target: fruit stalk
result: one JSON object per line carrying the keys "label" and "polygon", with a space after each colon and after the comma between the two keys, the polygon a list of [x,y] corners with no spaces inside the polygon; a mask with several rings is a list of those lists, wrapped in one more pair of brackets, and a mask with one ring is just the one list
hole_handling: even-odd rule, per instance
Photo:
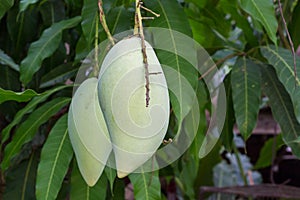
{"label": "fruit stalk", "polygon": [[112,45],[115,45],[115,42],[110,32],[106,22],[106,19],[103,8],[103,4],[102,0],[99,0],[98,3],[99,13],[100,23],[102,24],[103,28],[107,35],[107,36],[110,41]]}
{"label": "fruit stalk", "polygon": [[150,94],[149,96],[150,91],[149,72],[149,65],[148,63],[146,50],[144,33],[143,28],[142,21],[141,10],[140,12],[142,2],[140,0],[136,0],[136,20],[135,20],[137,24],[136,25],[139,35],[141,39],[142,50],[144,67],[145,69],[145,78],[146,84],[145,82],[146,94],[146,107],[150,106],[149,105],[150,99]]}

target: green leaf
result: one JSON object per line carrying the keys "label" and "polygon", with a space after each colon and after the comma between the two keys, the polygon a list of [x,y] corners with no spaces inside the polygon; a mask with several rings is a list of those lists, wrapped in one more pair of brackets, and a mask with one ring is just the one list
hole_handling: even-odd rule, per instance
{"label": "green leaf", "polygon": [[107,15],[107,21],[111,34],[115,34],[120,33],[124,31],[130,30],[132,24],[130,18],[132,18],[132,13],[128,12],[128,11],[124,6],[120,6],[110,10]]}
{"label": "green leaf", "polygon": [[199,172],[195,169],[198,169],[199,163],[199,159],[189,156],[190,157],[185,156],[182,163],[183,167],[182,172],[181,170],[179,178],[184,188],[182,192],[188,196],[190,200],[191,199],[196,199],[195,191],[194,190],[194,183],[197,177],[197,173]]}
{"label": "green leaf", "polygon": [[124,199],[125,195],[125,184],[124,180],[116,178],[115,181],[114,186],[114,190],[112,195],[112,199],[118,200],[119,199]]}
{"label": "green leaf", "polygon": [[[193,98],[185,88],[184,82],[188,86],[187,80],[195,87],[197,84],[198,77],[197,72],[189,62],[194,64],[196,60],[196,52],[189,48],[187,49],[182,44],[182,39],[179,34],[173,31],[178,31],[185,34],[187,36],[191,36],[191,30],[188,24],[188,20],[181,6],[177,3],[170,0],[164,1],[157,0],[155,1],[145,1],[145,5],[156,12],[160,13],[160,17],[155,19],[150,25],[152,27],[166,28],[153,34],[153,46],[156,50],[157,56],[163,68],[167,81],[169,87],[174,87],[174,90],[170,89],[171,91],[178,90],[178,101],[171,93],[171,102],[176,116],[180,121],[187,115],[193,103]],[[164,65],[172,67],[175,71],[167,70]],[[161,50],[165,48],[169,51]],[[187,51],[190,55],[186,55]],[[184,102],[180,106],[180,102]]]}
{"label": "green leaf", "polygon": [[[84,0],[83,3],[82,14],[81,12],[82,20],[81,25],[83,33],[87,42],[87,46],[89,46],[93,43],[95,35],[96,25],[97,24],[99,19],[98,14],[98,6],[97,1],[93,0]],[[90,47],[89,50],[91,50]]]}
{"label": "green leaf", "polygon": [[227,151],[232,151],[233,133],[233,128],[236,120],[235,119],[233,105],[232,93],[231,80],[231,73],[226,76],[223,82],[224,82],[224,84],[226,92],[226,115],[224,124],[221,135],[220,136],[220,140],[222,141],[222,145],[224,146]]}
{"label": "green leaf", "polygon": [[0,86],[1,88],[15,91],[19,91],[21,90],[21,86],[19,80],[19,73],[7,66],[0,66],[0,72],[1,76],[0,81]]}
{"label": "green leaf", "polygon": [[[294,68],[293,57],[290,51],[287,50],[279,47],[276,51],[276,47],[272,45],[269,46],[261,47],[261,52],[263,55],[268,61],[275,69],[278,77],[281,82],[287,91],[292,101],[294,108],[294,112],[299,123],[300,121],[300,68],[298,64],[297,71],[297,76],[295,79]],[[300,62],[300,58],[296,56],[296,61],[299,65]]]}
{"label": "green leaf", "polygon": [[[183,9],[178,2],[171,0],[156,0],[154,1],[144,1],[146,7],[160,14],[160,17],[154,20],[149,24],[150,28],[146,30],[147,36],[151,36],[147,40],[151,42],[153,40],[152,45],[156,52],[163,69],[167,82],[171,101],[172,109],[177,119],[178,127],[177,132],[177,136],[184,132],[182,123],[184,119],[188,114],[192,108],[196,94],[196,90],[198,83],[198,73],[194,66],[197,66],[197,51],[194,47],[194,41],[189,39],[192,34],[187,17],[185,15]],[[168,159],[166,157],[161,159]]]}
{"label": "green leaf", "polygon": [[[284,143],[282,139],[282,134],[279,135],[278,135],[273,138],[271,138],[267,141],[265,143],[263,147],[260,151],[259,157],[254,167],[254,169],[258,169],[267,167],[271,165],[272,163],[272,157],[274,156],[274,159],[278,150],[284,145]],[[274,155],[272,155],[273,153]]]}
{"label": "green leaf", "polygon": [[73,63],[65,63],[67,64],[63,64],[55,68],[48,73],[43,76],[41,80],[41,83],[40,88],[43,88],[55,85],[58,83],[61,83],[69,78],[70,78],[75,75],[78,70],[78,67],[74,66],[73,67]]}
{"label": "green leaf", "polygon": [[37,72],[41,67],[42,61],[46,58],[52,55],[52,54],[58,47],[62,37],[62,30],[70,28],[75,26],[80,22],[81,18],[82,17],[74,17],[74,18],[66,20],[61,21],[52,25],[52,26],[45,30],[43,32],[39,40],[36,41],[31,44],[28,53],[27,57],[23,60],[22,60],[20,68],[20,75],[21,73],[20,80],[26,85],[31,80],[35,72]]}
{"label": "green leaf", "polygon": [[[194,89],[198,83],[198,76],[197,72],[191,64],[192,63],[194,64],[196,60],[196,51],[188,45],[188,50],[182,45],[182,37],[177,33],[173,31],[181,32],[187,36],[191,36],[192,34],[187,17],[186,17],[182,7],[175,1],[171,0],[156,0],[154,1],[145,1],[145,6],[158,13],[160,13],[160,17],[152,21],[149,26],[154,27],[165,28],[152,35],[153,39],[153,47],[156,48],[156,52],[159,60],[162,65],[167,80],[168,86],[172,86],[174,90],[170,89],[170,91],[178,91],[178,100],[172,93],[170,96],[173,109],[177,118],[181,121],[187,115],[192,106],[194,96],[191,96],[185,89],[190,85],[192,85]],[[167,70],[164,65],[172,67],[175,71]],[[165,48],[169,51],[160,50]],[[188,61],[185,59],[189,58]]]}
{"label": "green leaf", "polygon": [[240,0],[240,5],[242,9],[248,13],[255,19],[259,21],[264,27],[269,37],[275,45],[276,43],[277,45],[277,41],[276,34],[278,25],[277,22],[275,15],[275,11],[274,6],[272,1],[268,0]]}
{"label": "green leaf", "polygon": [[205,113],[206,106],[207,100],[207,92],[204,83],[200,80],[197,89],[197,98],[196,95],[193,104],[193,106],[188,115],[184,118],[183,123],[183,128],[187,135],[188,139],[188,140],[192,141],[192,143],[187,153],[196,161],[196,164],[199,160],[199,152],[203,144],[203,142],[204,138],[207,127],[206,121],[202,119],[206,118]]}
{"label": "green leaf", "polygon": [[[217,1],[207,1],[205,6],[196,7],[191,5],[185,10],[189,17],[191,27],[193,31],[193,35],[195,40],[201,44],[202,46],[208,50],[213,51],[224,46],[231,46],[235,48],[240,48],[238,44],[229,40],[229,36],[232,30],[232,26],[228,17],[233,15],[228,15],[226,11],[222,13],[222,8],[226,7],[221,3],[223,2],[219,0]],[[230,0],[230,5],[235,3]]]}
{"label": "green leaf", "polygon": [[[183,33],[189,36],[191,36],[192,33],[189,25],[187,16],[186,16],[182,7],[176,1],[170,0],[145,0],[144,2],[147,7],[156,12],[160,14],[160,17],[156,18],[150,24],[151,27],[157,27],[166,28],[170,30],[175,30]],[[175,49],[178,44],[175,43],[175,41],[179,38],[175,38],[171,31],[170,32],[169,36],[173,38],[175,40],[172,45],[173,45]]]}
{"label": "green leaf", "polygon": [[238,6],[238,0],[221,0],[220,3],[220,8],[224,10],[225,13],[230,13],[231,16],[234,21],[236,21],[236,25],[242,29],[245,36],[246,41],[253,47],[258,45],[258,41],[256,37],[254,36],[253,31],[251,27],[249,22],[246,17],[241,14],[240,14]]}
{"label": "green leaf", "polygon": [[[110,186],[110,189],[113,194],[114,182],[116,178],[116,170],[110,167],[107,166],[109,165],[107,165],[104,170],[107,178],[109,182]],[[109,160],[106,162],[110,162],[110,158]]]}
{"label": "green leaf", "polygon": [[2,0],[0,6],[0,21],[5,14],[14,4],[14,0]]}
{"label": "green leaf", "polygon": [[[193,33],[193,38],[206,49],[215,49],[221,47],[219,46],[223,46],[223,41],[219,38],[218,38],[209,25],[206,24],[204,20],[204,22],[199,22],[198,20],[194,19],[196,17],[192,16],[189,20]],[[196,13],[195,16],[197,16]]]}
{"label": "green leaf", "polygon": [[19,71],[19,67],[13,60],[13,59],[6,54],[0,49],[0,63],[4,65],[7,65],[16,71]]}
{"label": "green leaf", "polygon": [[201,0],[203,1],[195,0],[185,0],[186,2],[190,2],[194,4],[200,8],[206,7],[204,6],[206,5],[208,0]]}
{"label": "green leaf", "polygon": [[43,124],[48,121],[50,117],[57,113],[60,109],[70,102],[70,98],[57,98],[43,105],[31,113],[27,120],[22,123],[17,129],[11,142],[6,146],[3,160],[1,164],[2,170],[4,171],[9,167],[11,159],[18,154],[22,146],[22,145],[31,140],[38,130],[39,126]]}
{"label": "green leaf", "polygon": [[70,199],[73,200],[94,200],[105,199],[106,195],[107,183],[106,177],[103,175],[99,178],[98,182],[93,187],[89,187],[86,183],[82,177],[77,165],[77,162],[74,162],[74,167],[72,171],[71,180],[71,184]]}
{"label": "green leaf", "polygon": [[[169,90],[174,93],[170,93],[170,97],[173,110],[176,116],[179,121],[183,120],[184,118],[189,112],[192,107],[195,96],[194,88],[196,88],[195,84],[197,84],[198,75],[197,72],[191,64],[181,57],[172,53],[166,51],[160,50],[156,50],[158,56],[164,72],[166,77],[167,82]],[[173,58],[176,57],[176,60]]]}
{"label": "green leaf", "polygon": [[[21,86],[19,80],[19,73],[12,69],[8,66],[1,66],[1,63],[0,65],[0,77],[1,75],[0,82],[0,88],[2,88],[8,90],[17,91],[21,91]],[[7,119],[11,120],[20,108],[19,106],[20,106],[17,102],[9,101],[10,102],[5,102],[2,104],[0,104],[0,109],[2,114],[7,117]],[[3,142],[3,136],[1,133],[2,140]],[[3,96],[0,96],[0,100],[2,97]]]}
{"label": "green leaf", "polygon": [[201,186],[213,185],[213,167],[221,161],[220,151],[222,146],[220,141],[217,142],[217,143],[209,153],[204,157],[200,159],[199,163],[198,174],[195,183],[195,187],[199,188]]}
{"label": "green leaf", "polygon": [[85,59],[85,58],[90,52],[90,50],[87,44],[87,42],[84,36],[85,35],[81,35],[76,45],[76,52],[75,61],[81,60]]}
{"label": "green leaf", "polygon": [[9,90],[5,90],[1,88],[0,89],[0,104],[6,101],[11,101],[11,100],[19,102],[25,102],[29,101],[32,97],[39,95],[35,91],[30,89],[26,90],[23,92],[16,92]]}
{"label": "green leaf", "polygon": [[262,69],[263,85],[263,89],[266,94],[269,98],[269,103],[271,107],[274,119],[278,122],[281,128],[282,132],[282,137],[286,145],[291,147],[294,154],[298,157],[300,157],[300,142],[296,140],[300,137],[300,125],[297,120],[293,111],[293,106],[290,97],[280,81],[278,79],[276,75],[275,70],[271,67],[264,66]]}
{"label": "green leaf", "polygon": [[[28,49],[28,45],[38,37],[39,37],[40,27],[41,26],[40,15],[38,8],[39,7],[33,7],[19,14],[19,10],[17,6],[15,6],[11,9],[10,9],[7,15],[6,22],[7,30],[11,39],[9,44],[13,47],[13,52],[10,53],[10,55],[17,59],[18,63],[21,61],[19,60],[24,58],[24,54]],[[31,28],[34,27],[36,28]]]}
{"label": "green leaf", "polygon": [[232,95],[236,121],[241,134],[245,140],[250,136],[253,130],[256,125],[260,104],[261,91],[260,82],[261,82],[259,65],[258,66],[250,60],[245,57],[241,57],[243,58],[239,58],[233,67],[231,75]]}
{"label": "green leaf", "polygon": [[207,102],[207,98],[205,86],[203,82],[200,80],[197,89],[197,99],[195,99],[193,106],[189,114],[185,118],[183,122],[183,126],[185,131],[189,137],[189,138],[192,143],[187,152],[183,155],[182,164],[182,169],[180,172],[179,177],[176,181],[180,181],[180,185],[182,185],[182,192],[191,199],[196,199],[196,191],[199,189],[194,188],[194,184],[197,177],[199,164],[199,152],[203,145],[205,145],[204,140],[206,132],[205,111],[205,106]]}
{"label": "green leaf", "polygon": [[48,137],[46,142],[43,147],[37,173],[36,194],[37,199],[46,199],[44,200],[52,199],[56,199],[58,193],[60,189],[65,176],[68,170],[70,162],[73,156],[73,152],[70,140],[68,135],[67,122],[67,113],[56,122]]}
{"label": "green leaf", "polygon": [[72,85],[65,85],[47,91],[43,93],[39,96],[35,97],[22,109],[18,111],[13,120],[9,125],[4,128],[1,134],[2,136],[2,144],[8,139],[11,129],[16,125],[22,120],[23,116],[29,113],[40,103],[44,102],[48,97],[54,93],[63,89],[67,87],[69,87]]}
{"label": "green leaf", "polygon": [[20,2],[19,11],[20,13],[26,10],[28,6],[31,6],[29,5],[34,4],[40,0],[21,0]]}
{"label": "green leaf", "polygon": [[33,153],[32,153],[28,160],[24,160],[19,164],[15,166],[11,169],[7,171],[6,180],[6,187],[4,192],[3,199],[21,199],[19,200],[35,199],[35,185],[36,175],[38,163],[39,153],[35,152]]}
{"label": "green leaf", "polygon": [[65,19],[66,12],[65,3],[64,1],[54,0],[50,1],[43,2],[39,7],[39,10],[43,20],[43,25],[46,26],[51,26],[53,23],[58,22]]}
{"label": "green leaf", "polygon": [[130,173],[129,178],[133,186],[134,192],[134,196],[135,200],[154,200],[161,199],[161,188],[159,178],[158,171],[154,171],[156,172],[133,173],[131,175]]}

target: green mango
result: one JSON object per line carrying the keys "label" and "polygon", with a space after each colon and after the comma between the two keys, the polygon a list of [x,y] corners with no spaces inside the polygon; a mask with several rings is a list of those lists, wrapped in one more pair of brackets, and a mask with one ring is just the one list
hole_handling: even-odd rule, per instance
{"label": "green mango", "polygon": [[80,85],[73,97],[68,115],[68,129],[69,135],[75,154],[79,169],[84,179],[89,186],[94,186],[102,173],[112,149],[109,133],[98,101],[97,88],[98,80],[95,78],[89,78]]}
{"label": "green mango", "polygon": [[146,51],[149,67],[148,65],[149,72],[150,90],[149,94],[150,98],[149,106],[146,108],[145,69],[141,45],[141,38],[135,37],[126,38],[117,43],[108,53],[102,63],[98,79],[98,95],[101,108],[102,109],[110,136],[114,153],[118,178],[124,177],[137,169],[150,159],[162,143],[168,127],[170,107],[169,102],[169,96],[167,84],[162,68],[156,55],[150,44],[146,41]]}

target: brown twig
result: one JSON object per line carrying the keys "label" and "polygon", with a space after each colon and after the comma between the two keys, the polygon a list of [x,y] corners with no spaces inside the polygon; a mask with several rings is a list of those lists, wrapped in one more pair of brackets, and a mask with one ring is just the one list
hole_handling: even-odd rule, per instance
{"label": "brown twig", "polygon": [[150,85],[149,76],[152,75],[156,75],[162,73],[160,72],[155,72],[149,73],[149,67],[146,50],[145,39],[142,21],[144,19],[154,19],[151,17],[142,17],[141,12],[141,8],[149,12],[157,17],[161,16],[160,15],[147,8],[141,5],[144,3],[140,0],[136,0],[136,7],[135,18],[134,35],[139,35],[139,36],[141,39],[142,52],[143,56],[143,61],[145,69],[145,78],[146,84],[145,82],[146,94],[146,107],[150,106],[149,105],[150,99]]}
{"label": "brown twig", "polygon": [[296,87],[297,85],[297,73],[296,60],[296,56],[293,43],[287,27],[287,26],[283,13],[282,6],[280,0],[278,0],[279,9],[281,16],[284,26],[288,39],[290,44],[293,57],[294,67],[295,83]]}
{"label": "brown twig", "polygon": [[144,32],[142,22],[142,17],[140,9],[141,8],[141,4],[140,0],[136,0],[136,17],[135,22],[137,23],[135,27],[135,33],[137,29],[138,30],[140,38],[141,38],[142,51],[143,57],[143,61],[145,69],[145,78],[146,84],[145,82],[146,94],[146,107],[150,106],[149,105],[150,99],[150,94],[149,96],[150,90],[149,71],[149,66],[147,58],[146,48],[145,41]]}

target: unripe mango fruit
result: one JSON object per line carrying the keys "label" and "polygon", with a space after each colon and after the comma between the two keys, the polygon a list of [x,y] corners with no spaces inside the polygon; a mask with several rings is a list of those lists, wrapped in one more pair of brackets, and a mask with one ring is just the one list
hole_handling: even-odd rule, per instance
{"label": "unripe mango fruit", "polygon": [[149,72],[154,74],[149,75],[150,86],[150,104],[146,108],[145,70],[145,66],[143,62],[143,57],[140,37],[131,37],[122,40],[112,47],[106,56],[103,62],[99,73],[98,90],[98,95],[101,108],[102,109],[111,140],[115,157],[118,178],[122,178],[132,172],[149,160],[161,144],[167,131],[169,119],[169,110],[170,110],[168,89],[165,77],[160,64],[153,49],[149,43],[145,41]]}
{"label": "unripe mango fruit", "polygon": [[73,97],[68,115],[68,127],[69,135],[76,157],[79,169],[84,179],[89,186],[94,186],[102,173],[112,149],[110,138],[104,118],[98,100],[97,88],[98,80],[95,78],[89,78],[80,85]]}

